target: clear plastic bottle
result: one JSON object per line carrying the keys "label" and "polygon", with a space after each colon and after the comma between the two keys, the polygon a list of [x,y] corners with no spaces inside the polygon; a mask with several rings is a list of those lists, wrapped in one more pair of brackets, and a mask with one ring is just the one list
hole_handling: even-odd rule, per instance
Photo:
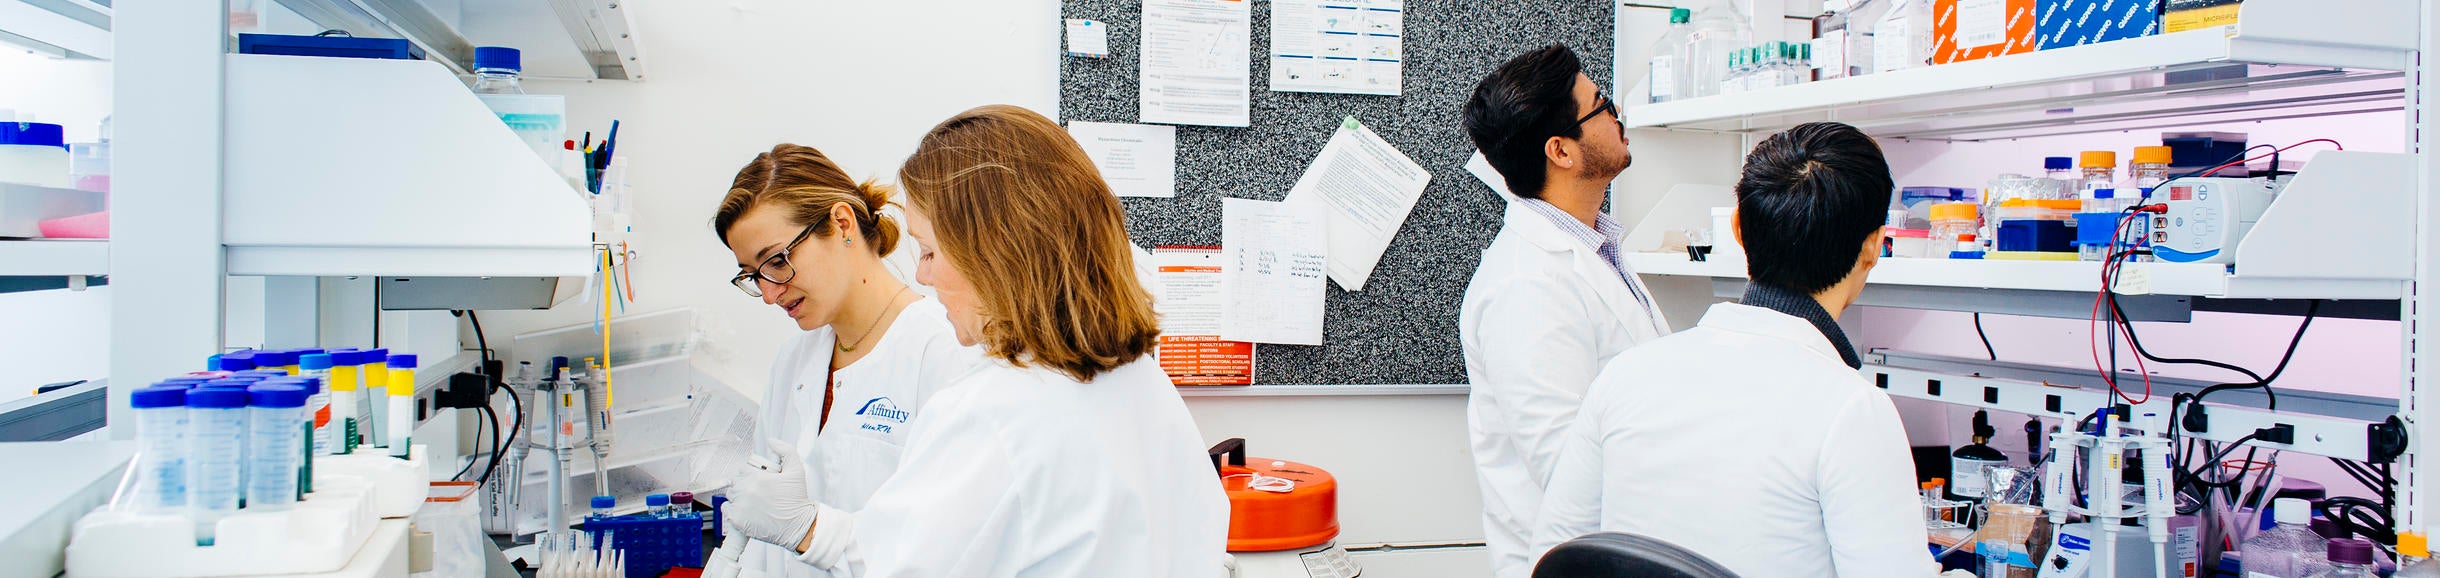
{"label": "clear plastic bottle", "polygon": [[2134,149],[2129,166],[2129,185],[2142,191],[2142,197],[2149,198],[2151,189],[2168,180],[2170,171],[2169,167],[2173,159],[2171,148],[2166,146],[2139,146]]}
{"label": "clear plastic bottle", "polygon": [[695,517],[694,504],[694,498],[692,492],[674,492],[669,495],[671,513],[671,517]]}
{"label": "clear plastic bottle", "polygon": [[2392,574],[2392,578],[2440,578],[2440,563],[2432,562],[2427,537],[2421,533],[2406,532],[2398,534],[2397,551],[2399,557],[2397,571]]}
{"label": "clear plastic bottle", "polygon": [[190,473],[189,496],[190,511],[196,526],[197,546],[208,546],[214,544],[217,521],[238,510],[242,494],[243,449],[246,444],[248,392],[243,389],[220,387],[202,387],[188,391],[186,400],[189,410]]}
{"label": "clear plastic bottle", "polygon": [[2079,176],[2077,189],[2081,191],[2098,188],[2114,188],[2116,154],[2112,151],[2085,151],[2079,154],[2078,165],[2081,171]]}
{"label": "clear plastic bottle", "polygon": [[1811,48],[1809,44],[1788,43],[1786,49],[1792,56],[1783,76],[1783,85],[1793,85],[1811,82],[1812,59]]}
{"label": "clear plastic bottle", "polygon": [[670,513],[669,498],[668,494],[651,494],[646,497],[647,510],[652,518],[668,518]]}
{"label": "clear plastic bottle", "polygon": [[2241,571],[2249,578],[2306,578],[2301,570],[2309,565],[2323,563],[2326,558],[2326,541],[2309,529],[2310,503],[2299,498],[2280,498],[2273,502],[2273,513],[2277,526],[2244,541],[2238,548],[2242,555]]}
{"label": "clear plastic bottle", "polygon": [[315,400],[328,395],[319,377],[302,375],[268,380],[258,385],[287,385],[299,387],[305,391],[307,398],[297,415],[298,419],[294,432],[299,438],[300,466],[297,470],[299,487],[298,496],[313,492],[312,479],[312,469],[317,458],[315,444],[317,443],[314,406]]}
{"label": "clear plastic bottle", "polygon": [[602,495],[592,497],[590,503],[593,518],[606,518],[613,517],[617,499],[613,496]]}
{"label": "clear plastic bottle", "polygon": [[1746,77],[1747,69],[1745,61],[1747,54],[1746,50],[1740,49],[1729,53],[1727,60],[1727,72],[1721,78],[1716,94],[1727,95],[1742,93],[1747,85]]}
{"label": "clear plastic bottle", "polygon": [[2050,184],[2051,194],[2048,198],[2061,200],[2077,198],[2076,193],[2080,179],[2073,170],[2074,158],[2060,156],[2044,157],[2045,178]]}
{"label": "clear plastic bottle", "polygon": [[303,407],[310,395],[300,386],[279,384],[253,386],[249,391],[246,458],[245,507],[250,510],[283,510],[294,504],[299,496],[299,471],[302,466],[304,437],[298,426],[303,420]]}
{"label": "clear plastic bottle", "polygon": [[312,422],[313,434],[312,453],[317,456],[327,456],[333,453],[334,430],[332,426],[331,393],[323,384],[327,382],[334,366],[333,355],[326,353],[304,355],[300,360],[302,376],[315,379],[312,397],[307,401],[306,410]]}
{"label": "clear plastic bottle", "polygon": [[1847,71],[1844,61],[1846,38],[1850,33],[1849,24],[1849,13],[1854,3],[1849,0],[1824,0],[1822,12],[1813,19],[1811,40],[1808,45],[1812,56],[1809,60],[1810,80],[1816,81],[1847,77]]}
{"label": "clear plastic bottle", "polygon": [[332,436],[330,450],[332,455],[351,454],[362,441],[362,434],[369,426],[365,421],[361,401],[369,396],[358,387],[362,379],[363,353],[356,350],[336,350],[328,353],[332,358],[333,366],[326,376],[333,415],[330,428]]}
{"label": "clear plastic bottle", "polygon": [[1672,8],[1669,17],[1670,26],[1653,46],[1648,70],[1647,81],[1650,103],[1659,103],[1679,99],[1679,87],[1686,86],[1681,77],[1686,70],[1685,53],[1690,26],[1691,11],[1685,8]]}
{"label": "clear plastic bottle", "polygon": [[1890,8],[1891,0],[1858,0],[1850,4],[1845,16],[1847,32],[1841,58],[1846,70],[1845,76],[1851,77],[1869,75],[1877,71],[1874,65],[1874,55],[1877,24]]}
{"label": "clear plastic bottle", "polygon": [[522,95],[521,82],[521,52],[515,48],[491,46],[474,48],[475,82],[471,89],[475,94],[503,94]]}
{"label": "clear plastic bottle", "polygon": [[155,514],[180,513],[188,504],[188,413],[185,402],[188,388],[171,385],[162,385],[138,390],[131,394],[131,405],[136,415],[138,448],[141,453],[136,504],[138,511]]}
{"label": "clear plastic bottle", "polygon": [[1749,19],[1738,11],[1734,2],[1722,0],[1694,10],[1688,33],[1687,48],[1684,52],[1692,78],[1688,88],[1694,92],[1681,97],[1701,97],[1724,93],[1730,71],[1729,60],[1732,55],[1749,44],[1752,33]]}
{"label": "clear plastic bottle", "polygon": [[1873,64],[1876,72],[1883,72],[1929,66],[1932,49],[1932,0],[1896,0],[1875,25],[1874,52]]}
{"label": "clear plastic bottle", "polygon": [[2374,546],[2366,540],[2350,538],[2343,539],[2331,539],[2326,542],[2326,560],[2329,567],[2309,576],[2313,578],[2377,578],[2374,557]]}

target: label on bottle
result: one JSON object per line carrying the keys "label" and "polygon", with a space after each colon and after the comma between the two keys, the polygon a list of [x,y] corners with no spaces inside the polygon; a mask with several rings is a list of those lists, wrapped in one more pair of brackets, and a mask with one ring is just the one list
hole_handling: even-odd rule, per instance
{"label": "label on bottle", "polygon": [[1674,58],[1670,56],[1655,56],[1650,59],[1649,78],[1649,93],[1653,102],[1661,102],[1675,97],[1675,91]]}
{"label": "label on bottle", "polygon": [[1908,18],[1900,16],[1891,18],[1880,23],[1877,28],[1873,45],[1874,59],[1876,72],[1885,72],[1907,68],[1908,57],[1912,51],[1910,40]]}
{"label": "label on bottle", "polygon": [[1956,43],[1959,49],[1965,49],[2000,44],[2006,41],[2006,0],[1957,0],[1958,24],[1956,30]]}
{"label": "label on bottle", "polygon": [[1833,30],[1824,33],[1818,38],[1811,40],[1812,68],[1816,70],[1826,70],[1843,76],[1847,65],[1844,59],[1847,30]]}
{"label": "label on bottle", "polygon": [[1950,492],[1960,497],[1981,498],[1985,496],[1989,483],[1984,466],[1995,465],[1993,461],[1977,459],[1952,457]]}

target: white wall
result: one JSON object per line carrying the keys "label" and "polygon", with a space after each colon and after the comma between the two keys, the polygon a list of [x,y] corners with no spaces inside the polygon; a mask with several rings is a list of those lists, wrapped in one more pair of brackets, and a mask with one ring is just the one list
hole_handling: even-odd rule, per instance
{"label": "white wall", "polygon": [[[725,2],[657,1],[632,4],[649,76],[643,82],[526,81],[527,93],[568,95],[570,139],[590,129],[599,140],[613,119],[622,121],[618,155],[630,161],[638,256],[632,276],[637,300],[627,311],[638,313],[693,306],[707,321],[709,373],[759,400],[776,343],[795,330],[783,314],[727,284],[737,265],[709,228],[713,210],[739,167],[776,143],[791,142],[820,148],[856,176],[892,181],[898,164],[930,126],[962,109],[1005,102],[1052,113],[1055,107],[1056,7],[1051,1],[969,2],[934,0],[879,2],[807,2],[788,0],[740,0]],[[590,308],[569,303],[551,311],[490,313],[484,320],[495,345],[520,332],[592,320]]]}

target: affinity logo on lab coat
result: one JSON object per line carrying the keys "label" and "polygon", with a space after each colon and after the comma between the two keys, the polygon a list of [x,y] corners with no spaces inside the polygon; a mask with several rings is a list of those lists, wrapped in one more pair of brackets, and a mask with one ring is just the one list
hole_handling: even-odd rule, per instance
{"label": "affinity logo on lab coat", "polygon": [[854,415],[866,416],[866,423],[859,427],[861,429],[883,433],[891,433],[894,428],[892,424],[904,425],[911,417],[910,412],[896,408],[893,402],[886,396],[869,399]]}

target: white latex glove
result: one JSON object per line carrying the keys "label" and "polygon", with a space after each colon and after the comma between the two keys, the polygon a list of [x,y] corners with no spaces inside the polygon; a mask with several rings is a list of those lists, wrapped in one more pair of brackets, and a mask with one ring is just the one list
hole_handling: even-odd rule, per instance
{"label": "white latex glove", "polygon": [[769,471],[746,471],[732,486],[723,517],[732,529],[751,538],[783,547],[793,552],[814,527],[818,507],[811,498],[801,464],[792,448],[786,442],[772,441],[770,450],[778,456],[778,467]]}

